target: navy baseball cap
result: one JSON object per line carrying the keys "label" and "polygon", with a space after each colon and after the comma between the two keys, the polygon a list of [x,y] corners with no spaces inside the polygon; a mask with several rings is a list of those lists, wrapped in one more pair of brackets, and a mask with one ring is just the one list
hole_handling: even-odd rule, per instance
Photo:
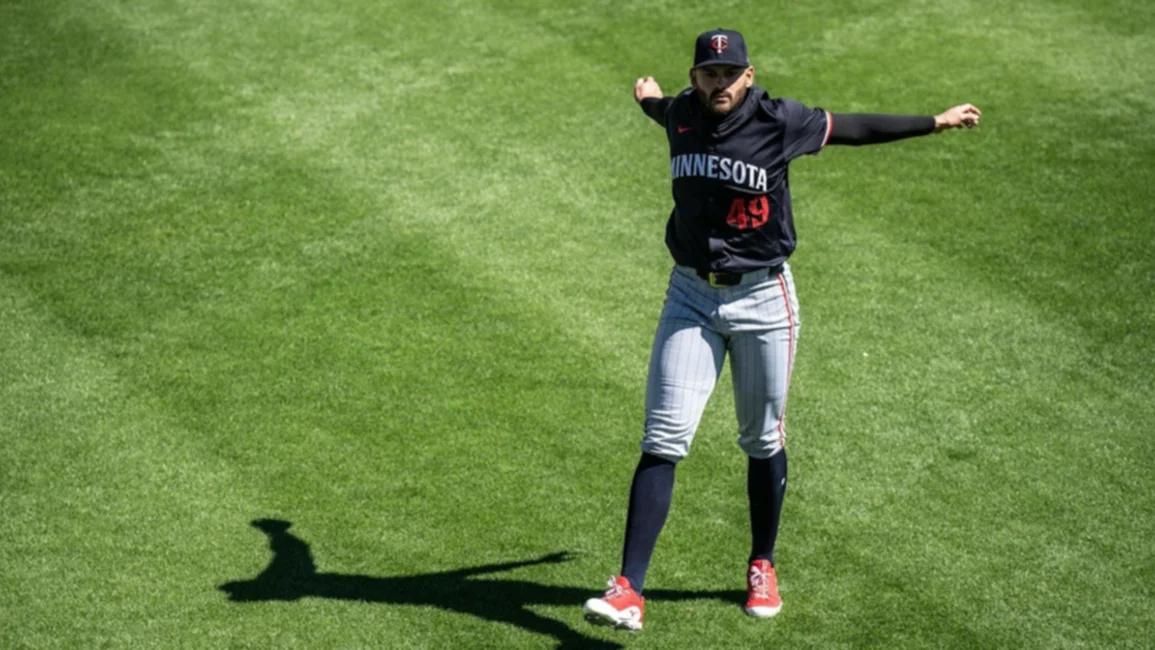
{"label": "navy baseball cap", "polygon": [[749,67],[746,45],[740,32],[718,28],[714,30],[707,31],[698,36],[695,45],[694,68],[713,65],[727,65],[743,67]]}

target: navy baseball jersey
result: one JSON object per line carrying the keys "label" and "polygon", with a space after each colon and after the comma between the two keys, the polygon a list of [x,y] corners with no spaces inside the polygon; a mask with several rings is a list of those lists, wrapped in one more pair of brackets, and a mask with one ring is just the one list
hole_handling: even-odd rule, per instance
{"label": "navy baseball jersey", "polygon": [[808,107],[794,100],[770,97],[764,89],[753,85],[740,105],[720,120],[708,113],[690,88],[675,96],[641,103],[647,115],[665,127],[668,137],[674,206],[667,225],[666,242],[675,263],[703,271],[744,272],[781,265],[793,252],[796,242],[788,180],[788,163],[799,156],[819,152],[829,139],[832,122],[827,111]]}

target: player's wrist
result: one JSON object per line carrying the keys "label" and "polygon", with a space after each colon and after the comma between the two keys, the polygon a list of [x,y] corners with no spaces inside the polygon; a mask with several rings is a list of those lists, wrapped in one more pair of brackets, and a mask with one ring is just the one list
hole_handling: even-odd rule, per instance
{"label": "player's wrist", "polygon": [[938,133],[961,125],[957,119],[952,119],[951,111],[945,111],[934,116],[934,133]]}

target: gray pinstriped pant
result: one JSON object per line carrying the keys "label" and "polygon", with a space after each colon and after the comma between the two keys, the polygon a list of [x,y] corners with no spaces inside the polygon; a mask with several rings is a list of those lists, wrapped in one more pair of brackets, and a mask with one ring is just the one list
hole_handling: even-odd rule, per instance
{"label": "gray pinstriped pant", "polygon": [[676,266],[671,273],[666,300],[659,321],[649,368],[644,435],[641,446],[644,452],[676,462],[686,457],[709,397],[722,370],[726,353],[730,356],[740,447],[752,458],[767,458],[778,452],[785,443],[784,409],[800,323],[793,279],[788,265],[776,276],[763,271],[745,274],[739,286],[714,288],[688,267]]}

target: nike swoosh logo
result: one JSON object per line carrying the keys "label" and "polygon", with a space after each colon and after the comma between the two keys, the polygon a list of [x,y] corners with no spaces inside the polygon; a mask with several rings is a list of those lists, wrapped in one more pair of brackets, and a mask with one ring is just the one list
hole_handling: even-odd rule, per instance
{"label": "nike swoosh logo", "polygon": [[682,126],[678,126],[677,129],[678,134],[683,134],[689,131],[693,130],[693,127]]}

